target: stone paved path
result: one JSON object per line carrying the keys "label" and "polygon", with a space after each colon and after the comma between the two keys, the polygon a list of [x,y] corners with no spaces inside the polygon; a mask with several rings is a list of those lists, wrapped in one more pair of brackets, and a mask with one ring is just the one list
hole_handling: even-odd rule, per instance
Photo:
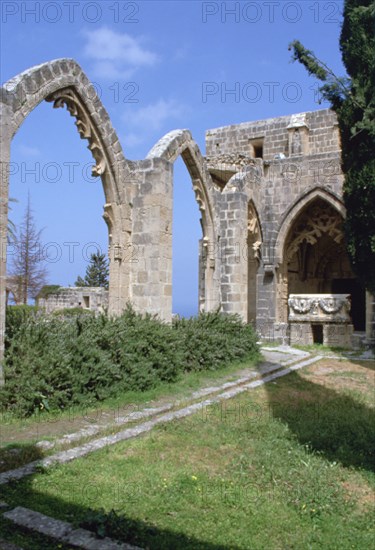
{"label": "stone paved path", "polygon": [[[187,397],[171,403],[164,403],[159,406],[146,408],[134,415],[126,415],[119,420],[119,425],[130,422],[139,421],[136,425],[109,436],[101,437],[87,443],[28,464],[22,467],[0,474],[0,485],[15,479],[20,479],[35,472],[38,466],[47,467],[52,464],[67,462],[118,442],[132,438],[149,431],[156,425],[188,416],[207,406],[229,399],[241,393],[252,389],[323,359],[323,355],[313,355],[307,352],[281,346],[276,348],[266,347],[261,349],[265,360],[255,368],[231,382],[224,382],[215,386],[205,387],[192,393]],[[105,541],[98,541],[93,534],[82,529],[75,529],[68,523],[59,521],[22,507],[18,507],[2,514],[18,525],[32,529],[61,541],[70,543],[87,550],[113,550],[121,548],[125,550],[138,550],[130,545],[118,543],[109,539]],[[57,442],[74,442],[84,436],[95,435],[103,429],[103,425],[91,427],[91,431],[79,431],[65,436]],[[0,549],[9,550],[22,550],[9,543],[0,540]],[[106,423],[104,427],[108,428],[110,424]],[[144,421],[145,417],[150,420]]]}
{"label": "stone paved path", "polygon": [[[48,467],[54,464],[65,463],[116,443],[136,437],[151,430],[154,426],[191,415],[213,404],[232,398],[239,394],[259,386],[308,365],[320,360],[322,356],[309,357],[308,353],[300,354],[281,352],[283,355],[277,357],[282,360],[278,363],[270,361],[263,362],[246,377],[239,378],[235,381],[199,391],[200,396],[211,395],[208,399],[200,400],[186,406],[161,414],[159,410],[148,421],[139,423],[131,427],[113,434],[98,438],[76,447],[63,451],[58,452],[15,469],[0,473],[0,485],[7,483],[12,480],[20,479],[35,472],[38,467]],[[279,350],[271,350],[270,354],[278,354]],[[274,358],[274,355],[268,355],[268,350],[265,356]],[[250,378],[254,380],[249,382]]]}

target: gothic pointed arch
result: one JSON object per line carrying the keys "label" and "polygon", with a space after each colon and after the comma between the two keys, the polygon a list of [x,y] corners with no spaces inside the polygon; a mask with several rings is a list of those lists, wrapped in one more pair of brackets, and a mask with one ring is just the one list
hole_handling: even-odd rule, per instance
{"label": "gothic pointed arch", "polygon": [[159,140],[150,151],[146,158],[150,159],[158,157],[163,158],[173,164],[179,156],[181,156],[191,177],[196,198],[201,213],[204,236],[210,239],[214,238],[214,230],[212,202],[209,189],[212,185],[209,174],[206,168],[204,159],[197,144],[192,137],[190,130],[175,130],[168,133]]}
{"label": "gothic pointed arch", "polygon": [[295,221],[304,210],[317,199],[320,199],[329,205],[340,214],[341,218],[345,218],[346,211],[342,200],[334,193],[322,187],[316,187],[313,189],[308,191],[298,198],[291,206],[283,217],[278,230],[274,251],[274,261],[276,265],[281,265],[284,259],[285,244],[289,233]]}
{"label": "gothic pointed arch", "polygon": [[[0,192],[0,241],[5,244],[7,236],[8,196],[11,141],[26,118],[42,101],[52,102],[54,107],[66,107],[69,113],[75,118],[78,131],[82,139],[87,139],[89,148],[94,159],[93,175],[101,178],[105,197],[104,218],[108,225],[109,235],[110,274],[109,309],[112,313],[120,312],[125,305],[128,297],[129,279],[129,266],[122,261],[121,254],[115,257],[113,251],[117,249],[126,249],[131,238],[131,198],[133,194],[133,176],[128,162],[125,158],[119,140],[108,115],[94,87],[75,60],[65,58],[51,61],[29,69],[9,80],[0,89],[0,107],[2,118],[0,157],[0,162],[2,169],[2,182]],[[1,297],[0,312],[0,362],[4,349],[5,302],[6,290],[6,254],[2,254],[0,260],[0,293]],[[0,385],[2,381],[2,372],[0,367]]]}
{"label": "gothic pointed arch", "polygon": [[2,89],[2,101],[12,111],[11,122],[8,132],[11,140],[29,114],[44,100],[51,102],[55,108],[66,106],[69,113],[76,118],[76,126],[82,139],[87,139],[89,143],[88,147],[93,155],[95,162],[92,175],[101,177],[107,203],[115,202],[120,203],[123,199],[126,192],[125,186],[121,185],[121,181],[125,181],[128,168],[119,140],[108,115],[94,87],[80,67],[73,59],[67,59],[63,58],[48,62],[30,69],[16,76],[5,83]]}
{"label": "gothic pointed arch", "polygon": [[188,130],[174,130],[162,137],[149,152],[146,158],[150,159],[161,158],[173,164],[180,155],[191,177],[193,188],[200,212],[203,236],[201,254],[201,268],[205,273],[200,291],[200,309],[212,309],[218,306],[218,302],[216,285],[214,275],[217,264],[216,250],[217,246],[217,230],[215,225],[212,194],[213,190],[213,184],[204,159],[197,144]]}

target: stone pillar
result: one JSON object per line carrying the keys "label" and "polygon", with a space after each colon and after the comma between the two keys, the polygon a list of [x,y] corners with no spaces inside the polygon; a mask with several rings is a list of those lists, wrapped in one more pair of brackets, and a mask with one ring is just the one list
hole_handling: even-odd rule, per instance
{"label": "stone pillar", "polygon": [[265,240],[262,245],[261,252],[261,263],[258,271],[257,280],[257,285],[258,289],[257,296],[257,330],[263,339],[271,341],[277,339],[283,342],[285,341],[287,330],[287,324],[278,322],[280,321],[277,315],[278,289],[279,274],[274,252],[274,242],[272,236],[272,229],[269,222],[266,222]]}
{"label": "stone pillar", "polygon": [[6,302],[6,263],[7,241],[8,209],[9,170],[10,156],[11,130],[10,126],[12,118],[12,113],[8,105],[0,104],[1,112],[0,153],[1,186],[0,189],[0,385],[4,385],[4,378],[2,364],[4,353],[5,322]]}
{"label": "stone pillar", "polygon": [[104,206],[105,212],[104,217],[108,225],[109,233],[109,258],[110,262],[109,267],[110,271],[109,284],[109,296],[108,313],[111,315],[120,315],[130,300],[129,285],[130,287],[130,272],[132,263],[137,260],[135,256],[134,247],[131,242],[132,236],[132,226],[130,208],[130,204],[108,204]]}
{"label": "stone pillar", "polygon": [[248,314],[247,297],[248,273],[247,246],[248,202],[247,195],[243,192],[235,190],[231,190],[222,195],[221,210],[220,214],[221,220],[221,240],[220,244],[221,264],[221,292],[222,308],[225,313],[238,313],[246,323]]}
{"label": "stone pillar", "polygon": [[206,237],[205,237],[199,241],[199,311],[206,312],[215,311],[220,305],[220,280],[218,279],[220,272],[221,259],[220,250],[217,244],[213,240],[211,241]]}
{"label": "stone pillar", "polygon": [[276,278],[273,266],[263,263],[259,269],[257,277],[257,285],[258,289],[257,296],[257,329],[261,336],[266,340],[272,341],[276,338],[284,339],[283,326],[279,326],[280,324],[275,325],[276,305]]}
{"label": "stone pillar", "polygon": [[172,232],[173,210],[173,165],[164,159],[154,158],[138,162],[139,187],[133,202],[133,228],[132,241],[134,260],[131,265],[131,288],[130,292],[131,302],[137,311],[158,314],[161,319],[170,322],[172,317]]}
{"label": "stone pillar", "polygon": [[199,242],[199,262],[198,267],[199,271],[198,278],[198,312],[206,311],[206,273],[208,257],[207,254],[207,248],[205,245],[203,237]]}

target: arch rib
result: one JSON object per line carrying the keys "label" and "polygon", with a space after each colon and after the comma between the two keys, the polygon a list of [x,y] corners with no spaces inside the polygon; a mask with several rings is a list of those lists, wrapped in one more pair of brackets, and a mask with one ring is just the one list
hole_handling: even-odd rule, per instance
{"label": "arch rib", "polygon": [[313,189],[308,191],[303,195],[299,197],[287,211],[280,224],[275,245],[275,265],[281,265],[284,258],[284,246],[288,233],[294,222],[302,211],[315,200],[319,198],[330,204],[344,219],[346,212],[343,202],[339,196],[323,187],[316,187]]}

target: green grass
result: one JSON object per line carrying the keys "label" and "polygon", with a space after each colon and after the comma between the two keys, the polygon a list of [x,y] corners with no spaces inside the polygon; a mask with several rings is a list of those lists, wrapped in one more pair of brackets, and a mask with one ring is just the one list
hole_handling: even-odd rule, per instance
{"label": "green grass", "polygon": [[[36,533],[30,536],[30,532],[25,529],[18,528],[15,532],[14,524],[3,518],[0,513],[0,539],[11,541],[22,549],[33,550],[75,550],[71,545],[61,544],[50,538]],[[0,548],[2,548],[0,541]]]}
{"label": "green grass", "polygon": [[[173,383],[161,383],[158,387],[142,392],[126,392],[115,398],[109,398],[93,407],[71,407],[67,410],[59,413],[53,412],[41,411],[29,418],[21,419],[11,413],[3,413],[0,425],[0,472],[15,468],[42,457],[47,456],[59,450],[69,448],[65,443],[62,447],[55,445],[53,449],[44,451],[32,445],[40,440],[51,441],[68,433],[72,433],[99,421],[103,414],[108,414],[107,422],[115,422],[114,427],[102,430],[100,436],[106,435],[124,429],[124,426],[115,423],[116,418],[155,404],[172,403],[178,400],[188,400],[191,393],[203,387],[218,385],[225,382],[235,380],[250,369],[255,370],[257,361],[253,360],[241,363],[237,362],[218,371],[205,371],[184,373],[179,380]],[[41,434],[44,425],[48,425],[49,434]],[[84,443],[87,439],[83,438],[79,443]],[[133,424],[129,423],[125,425],[128,428]]]}
{"label": "green grass", "polygon": [[83,418],[95,420],[100,413],[112,411],[124,414],[130,405],[143,405],[162,398],[184,398],[189,391],[194,391],[202,387],[219,383],[223,380],[227,381],[236,380],[245,369],[254,369],[262,356],[258,355],[252,360],[241,362],[234,362],[230,365],[216,371],[207,371],[189,372],[181,374],[180,378],[174,382],[162,382],[156,387],[143,391],[132,391],[124,392],[116,397],[111,397],[95,403],[90,406],[82,406],[76,405],[60,411],[39,411],[26,418],[20,418],[11,412],[0,412],[1,426],[11,425],[13,429],[30,428],[41,423],[55,423],[59,420],[71,421],[77,418]]}
{"label": "green grass", "polygon": [[[371,441],[374,423],[374,411],[366,404],[368,397],[352,396],[309,380],[310,367],[304,375],[295,373],[180,421],[160,426],[144,437],[119,444],[62,466],[57,466],[23,480],[2,487],[5,501],[13,505],[21,504],[49,515],[89,527],[114,538],[152,549],[216,550],[233,549],[359,549],[372,547],[374,507],[373,491],[375,486],[373,447]],[[372,394],[373,387],[363,391]]]}

